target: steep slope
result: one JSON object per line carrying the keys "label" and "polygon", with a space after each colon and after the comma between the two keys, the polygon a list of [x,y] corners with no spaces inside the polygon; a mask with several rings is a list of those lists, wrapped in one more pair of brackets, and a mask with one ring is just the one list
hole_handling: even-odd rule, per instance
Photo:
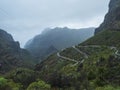
{"label": "steep slope", "polygon": [[84,42],[83,41],[83,45],[95,44],[100,45],[98,44],[103,45],[107,45],[116,46],[120,46],[120,0],[110,0],[109,8],[109,12],[106,14],[104,22],[99,26],[101,27],[98,27],[95,31],[95,36],[91,38]]}
{"label": "steep slope", "polygon": [[42,34],[35,36],[32,40],[28,41],[26,45],[25,44],[25,48],[31,52],[32,54],[38,58],[42,59],[51,54],[52,53],[57,52],[55,51],[60,50],[64,48],[70,47],[70,46],[78,44],[92,36],[94,32],[94,28],[78,29],[70,29],[66,27],[64,28],[59,28],[49,29],[45,30]]}
{"label": "steep slope", "polygon": [[119,30],[120,32],[120,0],[110,0],[109,9],[109,10],[105,17],[104,21],[100,26],[100,27],[96,29],[95,33],[97,33],[104,30]]}
{"label": "steep slope", "polygon": [[[90,90],[99,90],[96,88],[101,87],[105,85],[119,85],[119,77],[118,77],[120,73],[115,71],[120,68],[119,66],[120,62],[117,62],[117,60],[119,61],[120,60],[118,56],[116,56],[115,52],[117,51],[111,48],[112,47],[104,46],[99,46],[89,45],[87,46],[75,46],[61,51],[50,56],[39,64],[37,64],[35,70],[40,72],[40,78],[45,81],[50,83],[49,84],[53,86],[51,87],[56,87],[57,89],[58,90],[61,88],[67,90],[85,90],[83,89]],[[114,77],[113,81],[109,78]],[[107,81],[102,80],[101,77],[102,77]],[[115,74],[117,76],[112,76]],[[114,72],[114,68],[116,68],[115,70]],[[108,70],[109,71],[106,71],[104,70]],[[102,90],[105,90],[103,89],[99,89]],[[103,70],[103,71],[99,71],[102,70]],[[87,54],[87,58],[86,56]],[[118,82],[117,80],[118,78]],[[115,67],[112,67],[113,66]],[[110,71],[111,70],[113,71]]]}
{"label": "steep slope", "polygon": [[120,31],[112,30],[105,30],[103,31],[102,31],[98,33],[93,37],[82,43],[81,45],[104,45],[113,46],[120,47]]}
{"label": "steep slope", "polygon": [[[24,66],[25,66],[25,63],[23,63],[30,59],[31,60],[32,58],[29,53],[29,52],[20,48],[19,42],[15,42],[12,36],[6,32],[0,29],[0,73],[4,73],[13,69],[17,67]],[[30,66],[27,64],[26,64],[26,65]]]}
{"label": "steep slope", "polygon": [[[119,4],[120,6],[120,0],[111,0],[109,6],[110,9],[107,15],[106,16],[104,21],[101,26],[97,29],[96,28],[95,36],[76,46],[74,46],[70,48],[68,48],[50,56],[45,60],[41,63],[36,65],[36,69],[35,70],[39,71],[41,74],[41,78],[46,81],[50,83],[53,87],[57,87],[57,89],[61,88],[71,90],[120,90],[120,70],[119,72],[120,66],[120,25],[119,21],[120,11]],[[76,53],[75,51],[76,49]]]}

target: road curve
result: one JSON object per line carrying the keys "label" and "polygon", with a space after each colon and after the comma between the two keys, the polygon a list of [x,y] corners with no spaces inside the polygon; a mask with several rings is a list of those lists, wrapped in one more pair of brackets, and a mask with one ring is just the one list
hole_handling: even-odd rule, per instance
{"label": "road curve", "polygon": [[85,58],[87,59],[88,57],[89,56],[85,53],[81,51],[77,48],[74,46],[72,46],[75,50],[82,54],[84,57]]}
{"label": "road curve", "polygon": [[64,56],[61,56],[59,52],[57,54],[58,58],[59,57],[66,60],[71,61],[77,63],[78,63],[78,61]]}
{"label": "road curve", "polygon": [[[73,59],[63,56],[61,56],[59,52],[57,52],[57,56],[63,59],[74,62],[76,63],[73,65],[77,65],[79,62],[80,64],[84,63],[85,59],[80,60],[82,61],[78,61],[74,59]],[[73,47],[74,49],[80,53],[84,55],[85,58],[88,58],[88,55],[85,53],[81,51],[77,48],[74,46]],[[62,49],[62,51],[63,51],[63,50]]]}

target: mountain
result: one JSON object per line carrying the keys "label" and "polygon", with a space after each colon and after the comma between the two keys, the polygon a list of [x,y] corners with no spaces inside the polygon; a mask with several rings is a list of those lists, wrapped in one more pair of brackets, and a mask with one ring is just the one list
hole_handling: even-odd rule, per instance
{"label": "mountain", "polygon": [[19,42],[14,41],[13,37],[8,33],[5,31],[0,29],[0,73],[4,73],[16,68],[17,67],[28,66],[32,66],[32,64],[28,63],[30,64],[25,64],[26,62],[30,60],[30,61],[33,60],[33,59],[29,52],[25,50],[20,48]]}
{"label": "mountain", "polygon": [[26,49],[31,52],[32,55],[36,56],[36,57],[41,59],[45,58],[45,57],[50,55],[50,54],[58,51],[59,50],[75,45],[80,43],[92,36],[93,36],[94,30],[94,28],[77,29],[70,29],[66,27],[64,28],[59,28],[57,27],[53,29],[48,29],[43,31],[42,34],[36,36],[32,39],[27,42],[25,46]]}
{"label": "mountain", "polygon": [[101,31],[106,30],[119,30],[120,32],[120,0],[110,0],[109,9],[109,10],[105,17],[104,21],[100,26],[100,27],[95,30],[95,34]]}
{"label": "mountain", "polygon": [[115,46],[120,47],[120,0],[110,0],[109,9],[108,13],[106,14],[104,22],[99,26],[101,27],[98,27],[95,31],[95,36],[82,43],[84,45],[88,45],[92,44],[93,46],[93,44],[97,45],[95,44],[100,45],[104,45]]}
{"label": "mountain", "polygon": [[119,20],[120,16],[120,9],[119,4],[120,6],[120,0],[110,0],[109,9],[109,11],[105,17],[105,19],[103,23],[95,30],[95,35],[89,39],[78,45],[74,46],[61,50],[58,52],[51,55],[43,61],[41,63],[37,64],[35,70],[40,72],[41,77],[43,81],[49,82],[49,83],[52,87],[56,87],[57,89],[74,90],[120,90],[120,64],[120,24]]}

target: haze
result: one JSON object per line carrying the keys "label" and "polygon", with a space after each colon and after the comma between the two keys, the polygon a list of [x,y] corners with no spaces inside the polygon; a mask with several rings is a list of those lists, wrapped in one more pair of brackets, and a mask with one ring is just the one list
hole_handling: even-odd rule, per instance
{"label": "haze", "polygon": [[0,28],[5,30],[13,35],[14,39],[20,42],[22,48],[26,42],[34,36],[40,33],[41,33],[41,31],[48,27],[62,27],[66,26],[70,28],[77,28],[94,27],[98,27],[101,22],[103,21],[104,17],[108,10],[108,6],[109,0],[0,0]]}

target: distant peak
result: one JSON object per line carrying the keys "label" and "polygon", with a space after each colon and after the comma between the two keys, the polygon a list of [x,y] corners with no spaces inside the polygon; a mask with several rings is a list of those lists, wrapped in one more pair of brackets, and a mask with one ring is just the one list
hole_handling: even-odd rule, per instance
{"label": "distant peak", "polygon": [[52,28],[55,29],[70,29],[67,27],[54,27],[56,28]]}

